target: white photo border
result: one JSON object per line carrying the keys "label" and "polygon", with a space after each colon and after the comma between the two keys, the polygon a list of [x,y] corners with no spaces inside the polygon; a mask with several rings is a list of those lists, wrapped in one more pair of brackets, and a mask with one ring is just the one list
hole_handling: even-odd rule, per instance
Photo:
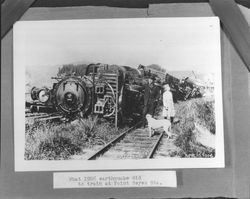
{"label": "white photo border", "polygon": [[[13,68],[14,76],[13,80],[14,86],[14,143],[15,171],[54,171],[77,170],[128,170],[163,169],[197,168],[221,168],[225,167],[224,146],[223,114],[222,91],[221,51],[220,32],[220,23],[218,17],[200,17],[195,18],[189,17],[191,18],[160,18],[142,19],[145,20],[149,20],[149,24],[155,20],[180,20],[204,20],[213,21],[213,23],[216,27],[217,31],[217,40],[216,53],[217,57],[212,58],[216,60],[215,83],[215,105],[216,131],[215,158],[175,158],[153,159],[127,160],[24,160],[25,144],[25,76],[25,68],[26,58],[23,49],[25,45],[24,41],[20,38],[18,33],[23,30],[21,25],[24,23],[37,23],[34,21],[30,22],[18,22],[14,25],[13,32]],[[131,22],[136,19],[95,19],[98,20],[131,20]],[[67,22],[74,22],[78,21],[81,23],[87,20],[67,20]],[[91,19],[94,23],[96,20]]]}

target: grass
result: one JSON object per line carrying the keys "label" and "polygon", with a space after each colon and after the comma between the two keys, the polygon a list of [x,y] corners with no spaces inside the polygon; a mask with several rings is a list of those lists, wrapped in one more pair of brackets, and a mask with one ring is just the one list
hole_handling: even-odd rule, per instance
{"label": "grass", "polygon": [[198,123],[205,127],[207,129],[213,134],[215,134],[215,120],[214,105],[214,101],[207,101],[201,100],[203,101],[195,101],[196,111],[197,109],[196,114],[197,112],[196,116],[198,120]]}
{"label": "grass", "polygon": [[195,122],[203,126],[208,129],[211,133],[215,134],[214,108],[214,102],[206,101],[201,98],[199,99],[193,99],[188,101],[182,102],[176,105],[176,117],[180,119],[179,125],[174,125],[173,130],[174,134],[178,136],[175,137],[174,143],[178,148],[178,150],[170,154],[170,156],[175,157],[181,157],[210,158],[215,156],[215,149],[208,147],[202,145],[196,141],[195,130]]}
{"label": "grass", "polygon": [[179,119],[183,120],[186,118],[193,118],[194,121],[207,129],[213,134],[215,134],[215,120],[214,105],[214,101],[207,101],[201,98],[197,98],[199,99],[192,99],[188,101],[180,102],[176,105],[176,117],[181,118]]}
{"label": "grass", "polygon": [[114,137],[117,133],[114,128],[113,124],[101,119],[94,117],[90,117],[85,119],[77,120],[71,123],[60,124],[60,125],[51,123],[37,122],[31,125],[26,125],[25,160],[66,160],[70,158],[70,156],[80,154],[84,148],[90,148],[96,145],[104,145]]}
{"label": "grass", "polygon": [[[100,118],[94,117],[90,117],[85,119],[77,120],[71,123],[57,124],[41,122],[26,125],[25,160],[67,160],[73,155],[77,155],[82,153],[84,149],[99,145],[104,145],[119,134],[115,131],[114,124]],[[195,132],[195,123],[198,123],[209,130],[211,133],[215,134],[214,108],[214,102],[204,100],[202,98],[198,99],[193,99],[175,104],[176,108],[176,115],[180,120],[180,124],[173,126],[173,132],[176,136],[173,143],[177,146],[177,150],[171,153],[170,156],[175,157],[193,157],[210,158],[215,156],[215,150],[211,148],[202,145],[196,141]],[[160,105],[156,112],[160,112]]]}

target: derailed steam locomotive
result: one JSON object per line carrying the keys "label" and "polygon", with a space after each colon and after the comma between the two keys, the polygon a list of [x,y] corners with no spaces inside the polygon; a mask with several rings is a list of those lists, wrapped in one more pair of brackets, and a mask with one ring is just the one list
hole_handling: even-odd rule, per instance
{"label": "derailed steam locomotive", "polygon": [[145,82],[144,81],[139,70],[127,66],[123,66],[99,64],[88,64],[84,69],[84,74],[72,74],[52,78],[58,80],[53,85],[52,89],[44,88],[31,88],[31,97],[33,101],[30,106],[30,110],[33,112],[60,112],[67,118],[73,119],[77,117],[85,117],[93,113],[105,118],[116,118],[121,122],[124,118],[137,119],[141,117],[143,106],[143,90]]}
{"label": "derailed steam locomotive", "polygon": [[163,74],[155,73],[141,65],[136,69],[128,66],[124,66],[101,64],[91,64],[82,66],[81,71],[73,70],[66,74],[57,77],[53,77],[56,81],[51,89],[45,88],[39,88],[33,87],[31,90],[31,97],[33,101],[29,106],[31,112],[44,112],[48,113],[59,112],[68,120],[72,120],[79,117],[86,117],[91,114],[97,114],[101,117],[115,120],[121,122],[125,120],[140,120],[142,116],[144,105],[144,94],[145,86],[147,83],[146,79],[154,77],[154,79],[163,80],[160,84],[169,84],[173,95],[174,101],[182,100],[186,100],[190,98],[201,97],[202,95],[198,86],[188,78],[183,79],[181,80],[167,73]]}

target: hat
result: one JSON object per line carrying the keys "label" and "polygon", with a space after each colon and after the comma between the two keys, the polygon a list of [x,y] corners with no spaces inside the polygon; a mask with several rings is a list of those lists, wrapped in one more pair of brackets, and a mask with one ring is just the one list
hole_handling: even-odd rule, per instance
{"label": "hat", "polygon": [[156,80],[155,76],[150,76],[150,79],[154,80],[152,81]]}
{"label": "hat", "polygon": [[161,80],[158,76],[156,79],[156,83],[157,83],[161,84]]}
{"label": "hat", "polygon": [[170,90],[170,88],[169,84],[165,84],[164,86],[164,90]]}

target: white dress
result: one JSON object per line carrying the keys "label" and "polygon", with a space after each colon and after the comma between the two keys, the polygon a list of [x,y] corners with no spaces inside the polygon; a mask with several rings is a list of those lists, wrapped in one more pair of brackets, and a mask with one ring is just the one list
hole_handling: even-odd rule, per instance
{"label": "white dress", "polygon": [[170,117],[174,117],[175,115],[175,111],[174,106],[172,93],[169,91],[165,91],[163,94],[163,109],[162,116],[164,117],[168,117],[166,118],[170,119]]}

